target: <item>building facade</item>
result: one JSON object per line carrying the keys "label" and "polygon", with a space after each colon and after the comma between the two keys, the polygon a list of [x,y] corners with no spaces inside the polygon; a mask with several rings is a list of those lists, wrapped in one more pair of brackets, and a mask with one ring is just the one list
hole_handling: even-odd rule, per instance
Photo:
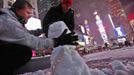
{"label": "building facade", "polygon": [[[108,5],[108,6],[110,10],[110,14],[112,15],[112,19],[116,28],[119,27],[121,27],[122,26],[125,32],[126,37],[125,35],[125,37],[130,40],[133,36],[132,32],[133,34],[133,28],[129,21],[127,16],[128,12],[126,12],[125,13],[124,8],[126,11],[126,8],[123,7],[121,1],[122,0],[105,0]],[[129,9],[127,9],[127,10],[131,10]]]}
{"label": "building facade", "polygon": [[38,4],[37,8],[38,6],[38,11],[39,13],[38,14],[41,21],[42,21],[45,15],[49,9],[50,7],[58,5],[60,0],[37,0],[37,6]]}
{"label": "building facade", "polygon": [[39,13],[38,14],[40,19],[43,20],[44,17],[47,12],[51,6],[50,1],[51,0],[37,0],[38,10]]}
{"label": "building facade", "polygon": [[133,32],[131,34],[133,37],[132,39],[134,39],[134,9],[133,10],[134,4],[134,0],[120,0],[121,3],[125,13],[126,13],[126,15],[133,29]]}
{"label": "building facade", "polygon": [[[74,3],[73,8],[75,12],[75,23],[76,27],[75,27],[77,31],[81,31],[80,28],[80,27],[82,24],[85,28],[86,31],[87,27],[89,28],[90,32],[91,35],[88,36],[94,38],[92,39],[92,43],[97,42],[95,43],[99,46],[103,46],[105,42],[111,42],[110,39],[114,37],[114,33],[113,28],[108,15],[110,14],[109,9],[108,10],[107,5],[105,1],[103,0],[84,0],[82,1],[78,0],[74,0]],[[89,23],[85,23],[86,20]],[[98,13],[97,14],[97,15],[94,14]]]}

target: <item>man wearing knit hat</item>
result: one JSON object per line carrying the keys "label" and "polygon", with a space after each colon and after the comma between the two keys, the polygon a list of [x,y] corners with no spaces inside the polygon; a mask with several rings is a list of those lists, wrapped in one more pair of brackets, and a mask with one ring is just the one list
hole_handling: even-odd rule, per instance
{"label": "man wearing knit hat", "polygon": [[49,10],[44,18],[42,24],[43,22],[42,26],[43,30],[46,34],[46,37],[48,33],[48,29],[49,25],[55,22],[59,21],[63,21],[67,26],[72,33],[74,30],[75,25],[74,22],[74,12],[71,8],[72,4],[73,4],[73,0],[60,0],[60,4],[59,5],[55,7],[51,7],[50,10]]}

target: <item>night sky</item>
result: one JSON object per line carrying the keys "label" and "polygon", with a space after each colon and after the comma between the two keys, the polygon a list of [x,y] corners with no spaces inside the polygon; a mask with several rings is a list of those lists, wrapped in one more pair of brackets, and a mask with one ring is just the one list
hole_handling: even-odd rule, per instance
{"label": "night sky", "polygon": [[134,3],[134,0],[120,0],[120,1],[124,7],[124,5],[127,5],[131,3]]}

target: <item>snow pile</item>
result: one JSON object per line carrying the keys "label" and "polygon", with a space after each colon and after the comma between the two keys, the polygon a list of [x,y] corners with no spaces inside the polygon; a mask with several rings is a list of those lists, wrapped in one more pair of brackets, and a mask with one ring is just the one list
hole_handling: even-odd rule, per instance
{"label": "snow pile", "polygon": [[52,75],[92,75],[90,72],[89,68],[88,66],[79,54],[75,49],[75,46],[67,45],[63,45],[65,46],[60,46],[56,48],[55,47],[52,53],[51,60],[51,67]]}
{"label": "snow pile", "polygon": [[22,74],[19,75],[51,75],[51,73],[49,69],[44,69],[46,70],[40,70],[33,72],[29,72]]}
{"label": "snow pile", "polygon": [[[93,68],[88,68],[90,70],[91,74],[89,74],[89,75],[134,75],[134,67],[133,64],[131,62],[126,63],[126,64],[122,63],[121,61],[118,60],[115,60],[109,63],[109,65],[111,65],[111,68],[102,68],[102,69],[94,68],[94,69]],[[20,74],[20,75],[52,75],[51,70],[50,69],[45,69],[45,70],[39,70],[35,72],[28,72],[28,73]],[[78,69],[78,71],[77,72],[80,72],[83,71],[82,69],[81,71]],[[72,74],[72,75],[76,75],[76,74]],[[81,74],[81,75],[85,75],[85,74]],[[72,71],[74,71],[73,69]],[[86,75],[88,75],[87,73]],[[60,71],[59,71],[60,72]],[[78,74],[79,75],[79,74]]]}

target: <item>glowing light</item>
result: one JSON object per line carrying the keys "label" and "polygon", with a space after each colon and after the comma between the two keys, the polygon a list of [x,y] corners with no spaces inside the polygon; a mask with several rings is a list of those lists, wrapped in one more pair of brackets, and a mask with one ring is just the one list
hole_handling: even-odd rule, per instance
{"label": "glowing light", "polygon": [[96,15],[99,13],[95,11],[93,14]]}
{"label": "glowing light", "polygon": [[97,19],[95,20],[100,20],[100,16],[98,15],[97,14],[95,18]]}
{"label": "glowing light", "polygon": [[88,24],[88,20],[84,20],[84,24],[87,25]]}
{"label": "glowing light", "polygon": [[95,16],[97,27],[98,25],[99,31],[104,42],[108,42],[108,38],[106,32],[105,31],[105,27],[104,29],[103,23],[99,15],[97,15]]}
{"label": "glowing light", "polygon": [[121,31],[121,27],[117,27],[116,30],[118,34],[118,36],[124,36],[123,32]]}
{"label": "glowing light", "polygon": [[41,29],[41,21],[39,19],[31,17],[28,21],[26,25],[25,25],[28,30],[32,30]]}
{"label": "glowing light", "polygon": [[85,29],[82,25],[80,26],[81,28],[82,33],[85,33]]}
{"label": "glowing light", "polygon": [[84,35],[85,43],[85,44],[89,44],[88,36]]}
{"label": "glowing light", "polygon": [[130,22],[133,18],[134,20],[134,11],[132,14],[128,15],[128,19]]}
{"label": "glowing light", "polygon": [[115,30],[115,26],[113,22],[112,18],[110,14],[108,14],[108,16],[113,27]]}
{"label": "glowing light", "polygon": [[97,15],[95,16],[96,22],[97,26],[98,25],[102,24],[102,20],[101,20],[99,15]]}
{"label": "glowing light", "polygon": [[102,20],[97,20],[96,23],[98,25],[102,24]]}
{"label": "glowing light", "polygon": [[126,38],[119,38],[117,39],[119,43],[124,43],[126,40]]}
{"label": "glowing light", "polygon": [[101,32],[105,32],[104,26],[102,25],[97,26],[99,27],[99,31]]}
{"label": "glowing light", "polygon": [[75,15],[77,16],[75,17],[80,17],[82,15],[79,13]]}
{"label": "glowing light", "polygon": [[35,57],[36,55],[36,51],[34,50],[32,50],[32,57]]}

